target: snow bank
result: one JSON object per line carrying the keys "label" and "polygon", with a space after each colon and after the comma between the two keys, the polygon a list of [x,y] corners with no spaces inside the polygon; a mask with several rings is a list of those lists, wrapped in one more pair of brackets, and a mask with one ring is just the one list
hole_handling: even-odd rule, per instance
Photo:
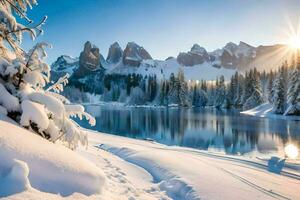
{"label": "snow bank", "polygon": [[16,193],[18,193],[31,188],[31,187],[30,183],[28,179],[29,171],[28,167],[26,163],[22,161],[14,159],[12,162],[12,166],[11,167],[5,174],[5,171],[0,179],[1,184],[0,191],[0,197],[3,196],[7,196]]}
{"label": "snow bank", "polygon": [[241,112],[243,114],[254,116],[265,117],[271,113],[273,108],[271,104],[267,103],[265,103],[263,104],[258,106],[254,108]]}
{"label": "snow bank", "polygon": [[[0,196],[5,196],[13,192],[19,192],[23,190],[28,189],[30,185],[34,188],[41,191],[58,194],[65,196],[71,195],[76,192],[86,195],[101,193],[105,180],[102,170],[98,168],[89,161],[67,148],[59,144],[54,144],[20,127],[4,121],[0,121],[0,173],[1,189],[5,186],[9,186],[10,190],[4,189],[0,191]],[[13,184],[2,184],[4,180],[8,183],[10,182],[14,184],[14,187],[10,186]]]}
{"label": "snow bank", "polygon": [[268,103],[264,103],[252,109],[241,112],[241,114],[243,114],[253,116],[261,117],[276,118],[283,119],[296,120],[300,120],[300,116],[289,116],[277,114],[275,114],[272,112],[273,108],[272,104]]}

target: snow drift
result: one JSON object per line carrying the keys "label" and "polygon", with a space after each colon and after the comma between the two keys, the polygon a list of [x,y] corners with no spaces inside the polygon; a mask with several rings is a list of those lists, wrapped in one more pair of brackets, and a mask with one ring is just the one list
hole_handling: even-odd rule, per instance
{"label": "snow drift", "polygon": [[[0,180],[1,184],[0,193],[0,197],[6,196],[10,194],[23,191],[31,187],[44,192],[59,194],[66,196],[76,193],[81,193],[85,195],[91,195],[96,193],[100,193],[105,182],[105,178],[101,170],[94,165],[89,161],[67,148],[59,144],[54,144],[20,127],[4,121],[0,121]],[[4,188],[4,186],[9,187],[9,190]]]}

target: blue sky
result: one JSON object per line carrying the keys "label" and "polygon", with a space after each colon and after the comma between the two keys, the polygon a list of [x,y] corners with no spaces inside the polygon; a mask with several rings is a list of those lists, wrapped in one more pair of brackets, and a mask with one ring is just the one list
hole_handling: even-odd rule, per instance
{"label": "blue sky", "polygon": [[[39,5],[28,12],[28,16],[37,22],[46,14],[48,19],[44,29],[45,33],[36,41],[47,41],[53,45],[53,49],[48,51],[48,61],[52,63],[59,55],[66,54],[73,56],[78,56],[83,47],[83,43],[88,40],[100,47],[100,52],[106,57],[109,46],[117,40],[124,49],[128,41],[134,41],[144,47],[154,58],[163,59],[169,56],[175,56],[181,51],[187,51],[195,42],[210,51],[223,46],[230,41],[235,42],[244,41],[252,45],[271,44],[283,42],[284,31],[287,29],[289,20],[295,27],[300,19],[300,1],[295,0],[182,0],[61,0],[39,0]],[[23,43],[25,49],[35,44],[27,39]]]}

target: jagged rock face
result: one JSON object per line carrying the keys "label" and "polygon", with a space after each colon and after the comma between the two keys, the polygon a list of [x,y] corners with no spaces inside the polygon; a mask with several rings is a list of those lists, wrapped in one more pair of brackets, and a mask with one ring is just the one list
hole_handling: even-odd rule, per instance
{"label": "jagged rock face", "polygon": [[123,59],[122,57],[123,64],[137,67],[138,66],[141,64],[142,60],[151,59],[153,59],[152,58],[148,52],[142,47],[133,42],[129,42],[126,47],[123,53]]}
{"label": "jagged rock face", "polygon": [[74,75],[77,77],[82,77],[90,73],[90,72],[98,70],[102,68],[102,66],[100,60],[102,55],[100,54],[99,50],[100,49],[95,46],[91,46],[93,45],[89,41],[87,42],[86,42],[84,46],[84,50],[80,53],[79,62],[79,67],[76,71]]}
{"label": "jagged rock face", "polygon": [[221,65],[226,68],[235,68],[238,63],[238,61],[236,57],[234,57],[236,56],[232,54],[227,50],[225,48],[220,58],[221,60]]}
{"label": "jagged rock face", "polygon": [[79,64],[79,59],[77,58],[73,58],[67,55],[63,55],[59,57],[58,57],[56,61],[51,65],[51,79],[55,81],[57,81],[59,77],[61,77],[65,75],[67,73],[70,75],[72,75],[74,71],[78,68]]}
{"label": "jagged rock face", "polygon": [[121,59],[123,55],[123,51],[122,49],[117,42],[116,42],[112,44],[109,49],[108,55],[106,61],[108,63],[114,63],[114,64],[119,62]]}
{"label": "jagged rock face", "polygon": [[205,61],[209,61],[209,56],[207,52],[204,48],[199,46],[198,44],[194,44],[190,51],[187,53],[180,53],[177,57],[177,62],[185,66],[192,66],[204,63]]}
{"label": "jagged rock face", "polygon": [[235,68],[240,69],[240,68],[248,66],[249,64],[255,60],[256,54],[256,48],[243,42],[241,42],[237,45],[231,42],[226,44],[220,57],[221,65],[226,68]]}
{"label": "jagged rock face", "polygon": [[63,55],[59,57],[58,57],[56,61],[51,65],[51,69],[55,71],[62,71],[67,70],[67,69],[76,65],[78,65],[78,58],[73,58],[67,55]]}

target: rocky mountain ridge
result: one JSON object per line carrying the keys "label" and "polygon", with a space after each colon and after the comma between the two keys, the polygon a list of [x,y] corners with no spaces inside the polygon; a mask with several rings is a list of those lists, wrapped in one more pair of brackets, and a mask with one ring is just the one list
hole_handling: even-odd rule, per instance
{"label": "rocky mountain ridge", "polygon": [[156,74],[164,77],[168,75],[163,73],[166,71],[171,71],[166,68],[171,68],[170,66],[177,68],[183,68],[189,70],[188,68],[200,68],[203,66],[210,66],[213,72],[215,68],[224,70],[228,69],[242,71],[255,67],[259,68],[262,64],[260,63],[263,58],[269,55],[273,55],[286,46],[284,45],[261,46],[255,47],[243,42],[237,44],[230,42],[223,47],[212,52],[207,52],[205,48],[195,43],[188,52],[180,52],[176,58],[172,57],[168,57],[165,61],[158,60],[154,60],[145,48],[133,42],[129,42],[123,51],[120,45],[116,42],[111,45],[106,60],[100,52],[99,48],[88,41],[85,43],[84,48],[79,57],[79,59],[74,59],[65,55],[58,58],[52,65],[52,69],[57,72],[68,72],[79,78],[85,77],[87,75],[96,71],[106,71],[106,73],[125,73]]}

